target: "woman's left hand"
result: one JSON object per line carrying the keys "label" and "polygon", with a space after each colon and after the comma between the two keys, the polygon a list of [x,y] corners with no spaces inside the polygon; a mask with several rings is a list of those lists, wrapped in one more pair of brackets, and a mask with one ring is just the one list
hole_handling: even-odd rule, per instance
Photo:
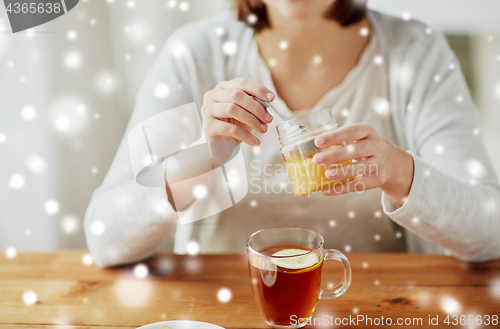
{"label": "woman's left hand", "polygon": [[[356,177],[344,183],[337,183],[333,186],[322,191],[323,195],[327,196],[351,193],[380,187],[392,200],[400,206],[404,203],[409,194],[413,178],[414,165],[412,156],[404,150],[381,137],[372,126],[366,123],[358,123],[329,132],[324,133],[315,139],[315,145],[320,148],[339,147],[316,154],[313,158],[314,164],[331,167],[325,171],[327,178],[334,180]],[[335,164],[352,160],[358,161],[350,164],[339,165]]]}

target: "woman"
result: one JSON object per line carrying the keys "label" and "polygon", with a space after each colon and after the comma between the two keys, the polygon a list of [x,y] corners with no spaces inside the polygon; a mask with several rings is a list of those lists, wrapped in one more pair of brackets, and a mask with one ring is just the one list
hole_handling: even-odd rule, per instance
{"label": "woman", "polygon": [[[193,196],[175,200],[162,188],[147,188],[136,185],[130,164],[127,138],[123,139],[115,159],[102,185],[95,192],[86,214],[85,225],[88,245],[97,265],[108,266],[141,260],[158,249],[210,253],[244,251],[246,237],[264,227],[285,225],[311,228],[324,234],[327,246],[358,252],[406,251],[411,252],[447,252],[464,261],[484,261],[500,257],[500,190],[482,142],[477,135],[476,112],[455,57],[442,36],[419,22],[403,20],[366,10],[364,1],[333,0],[235,0],[237,15],[227,14],[184,26],[173,34],[162,51],[138,94],[137,103],[127,132],[144,120],[169,109],[195,102],[203,117],[203,131],[208,143],[228,141],[241,146],[250,182],[248,195],[243,200],[219,214],[188,225],[176,226],[176,210],[189,209]],[[284,171],[275,129],[276,123],[251,96],[270,102],[285,119],[320,109],[331,108],[341,128],[315,139],[316,146],[347,145],[314,157],[315,164],[327,165],[354,158],[366,164],[377,164],[378,171],[355,178],[366,187],[366,192],[349,194],[328,190],[305,197],[295,197],[288,189],[268,191],[266,187],[289,183]],[[194,146],[202,141],[202,129],[182,129],[175,119],[165,127],[170,143]],[[154,97],[154,89],[161,83],[171,87],[167,99]],[[153,203],[169,199],[168,206],[160,211]],[[342,178],[341,171],[326,173],[329,178]],[[179,193],[192,194],[189,189]]]}

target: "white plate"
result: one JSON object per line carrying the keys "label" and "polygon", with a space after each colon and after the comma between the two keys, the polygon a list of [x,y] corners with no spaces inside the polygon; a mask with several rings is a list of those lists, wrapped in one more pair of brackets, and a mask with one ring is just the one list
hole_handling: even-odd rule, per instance
{"label": "white plate", "polygon": [[154,323],[142,326],[136,329],[160,329],[162,325],[168,326],[172,329],[225,329],[225,328],[212,324],[203,322],[193,321],[188,321],[180,320],[178,321],[167,321]]}

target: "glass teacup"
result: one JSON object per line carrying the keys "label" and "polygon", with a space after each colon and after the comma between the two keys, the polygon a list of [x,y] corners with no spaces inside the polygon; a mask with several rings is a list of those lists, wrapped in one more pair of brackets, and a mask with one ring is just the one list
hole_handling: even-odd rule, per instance
{"label": "glass teacup", "polygon": [[[319,299],[329,299],[341,296],[349,288],[351,280],[351,269],[350,264],[344,254],[336,250],[323,248],[324,240],[321,235],[313,231],[297,227],[278,227],[261,230],[252,234],[247,242],[247,250],[252,287],[255,299],[265,321],[271,328],[300,328],[306,325],[313,313]],[[344,278],[334,289],[322,290],[320,287],[323,262],[327,260],[336,260],[342,263],[344,267]]]}

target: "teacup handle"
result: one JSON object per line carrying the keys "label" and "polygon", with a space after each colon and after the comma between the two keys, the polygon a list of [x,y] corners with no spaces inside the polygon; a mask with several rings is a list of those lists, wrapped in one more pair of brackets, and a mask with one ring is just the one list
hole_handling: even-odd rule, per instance
{"label": "teacup handle", "polygon": [[331,249],[325,249],[324,252],[324,261],[331,260],[335,260],[341,262],[344,268],[344,277],[342,281],[336,286],[332,289],[322,289],[320,292],[320,299],[331,299],[336,298],[342,295],[346,292],[349,287],[351,283],[351,268],[350,264],[348,260],[344,254],[337,250]]}

